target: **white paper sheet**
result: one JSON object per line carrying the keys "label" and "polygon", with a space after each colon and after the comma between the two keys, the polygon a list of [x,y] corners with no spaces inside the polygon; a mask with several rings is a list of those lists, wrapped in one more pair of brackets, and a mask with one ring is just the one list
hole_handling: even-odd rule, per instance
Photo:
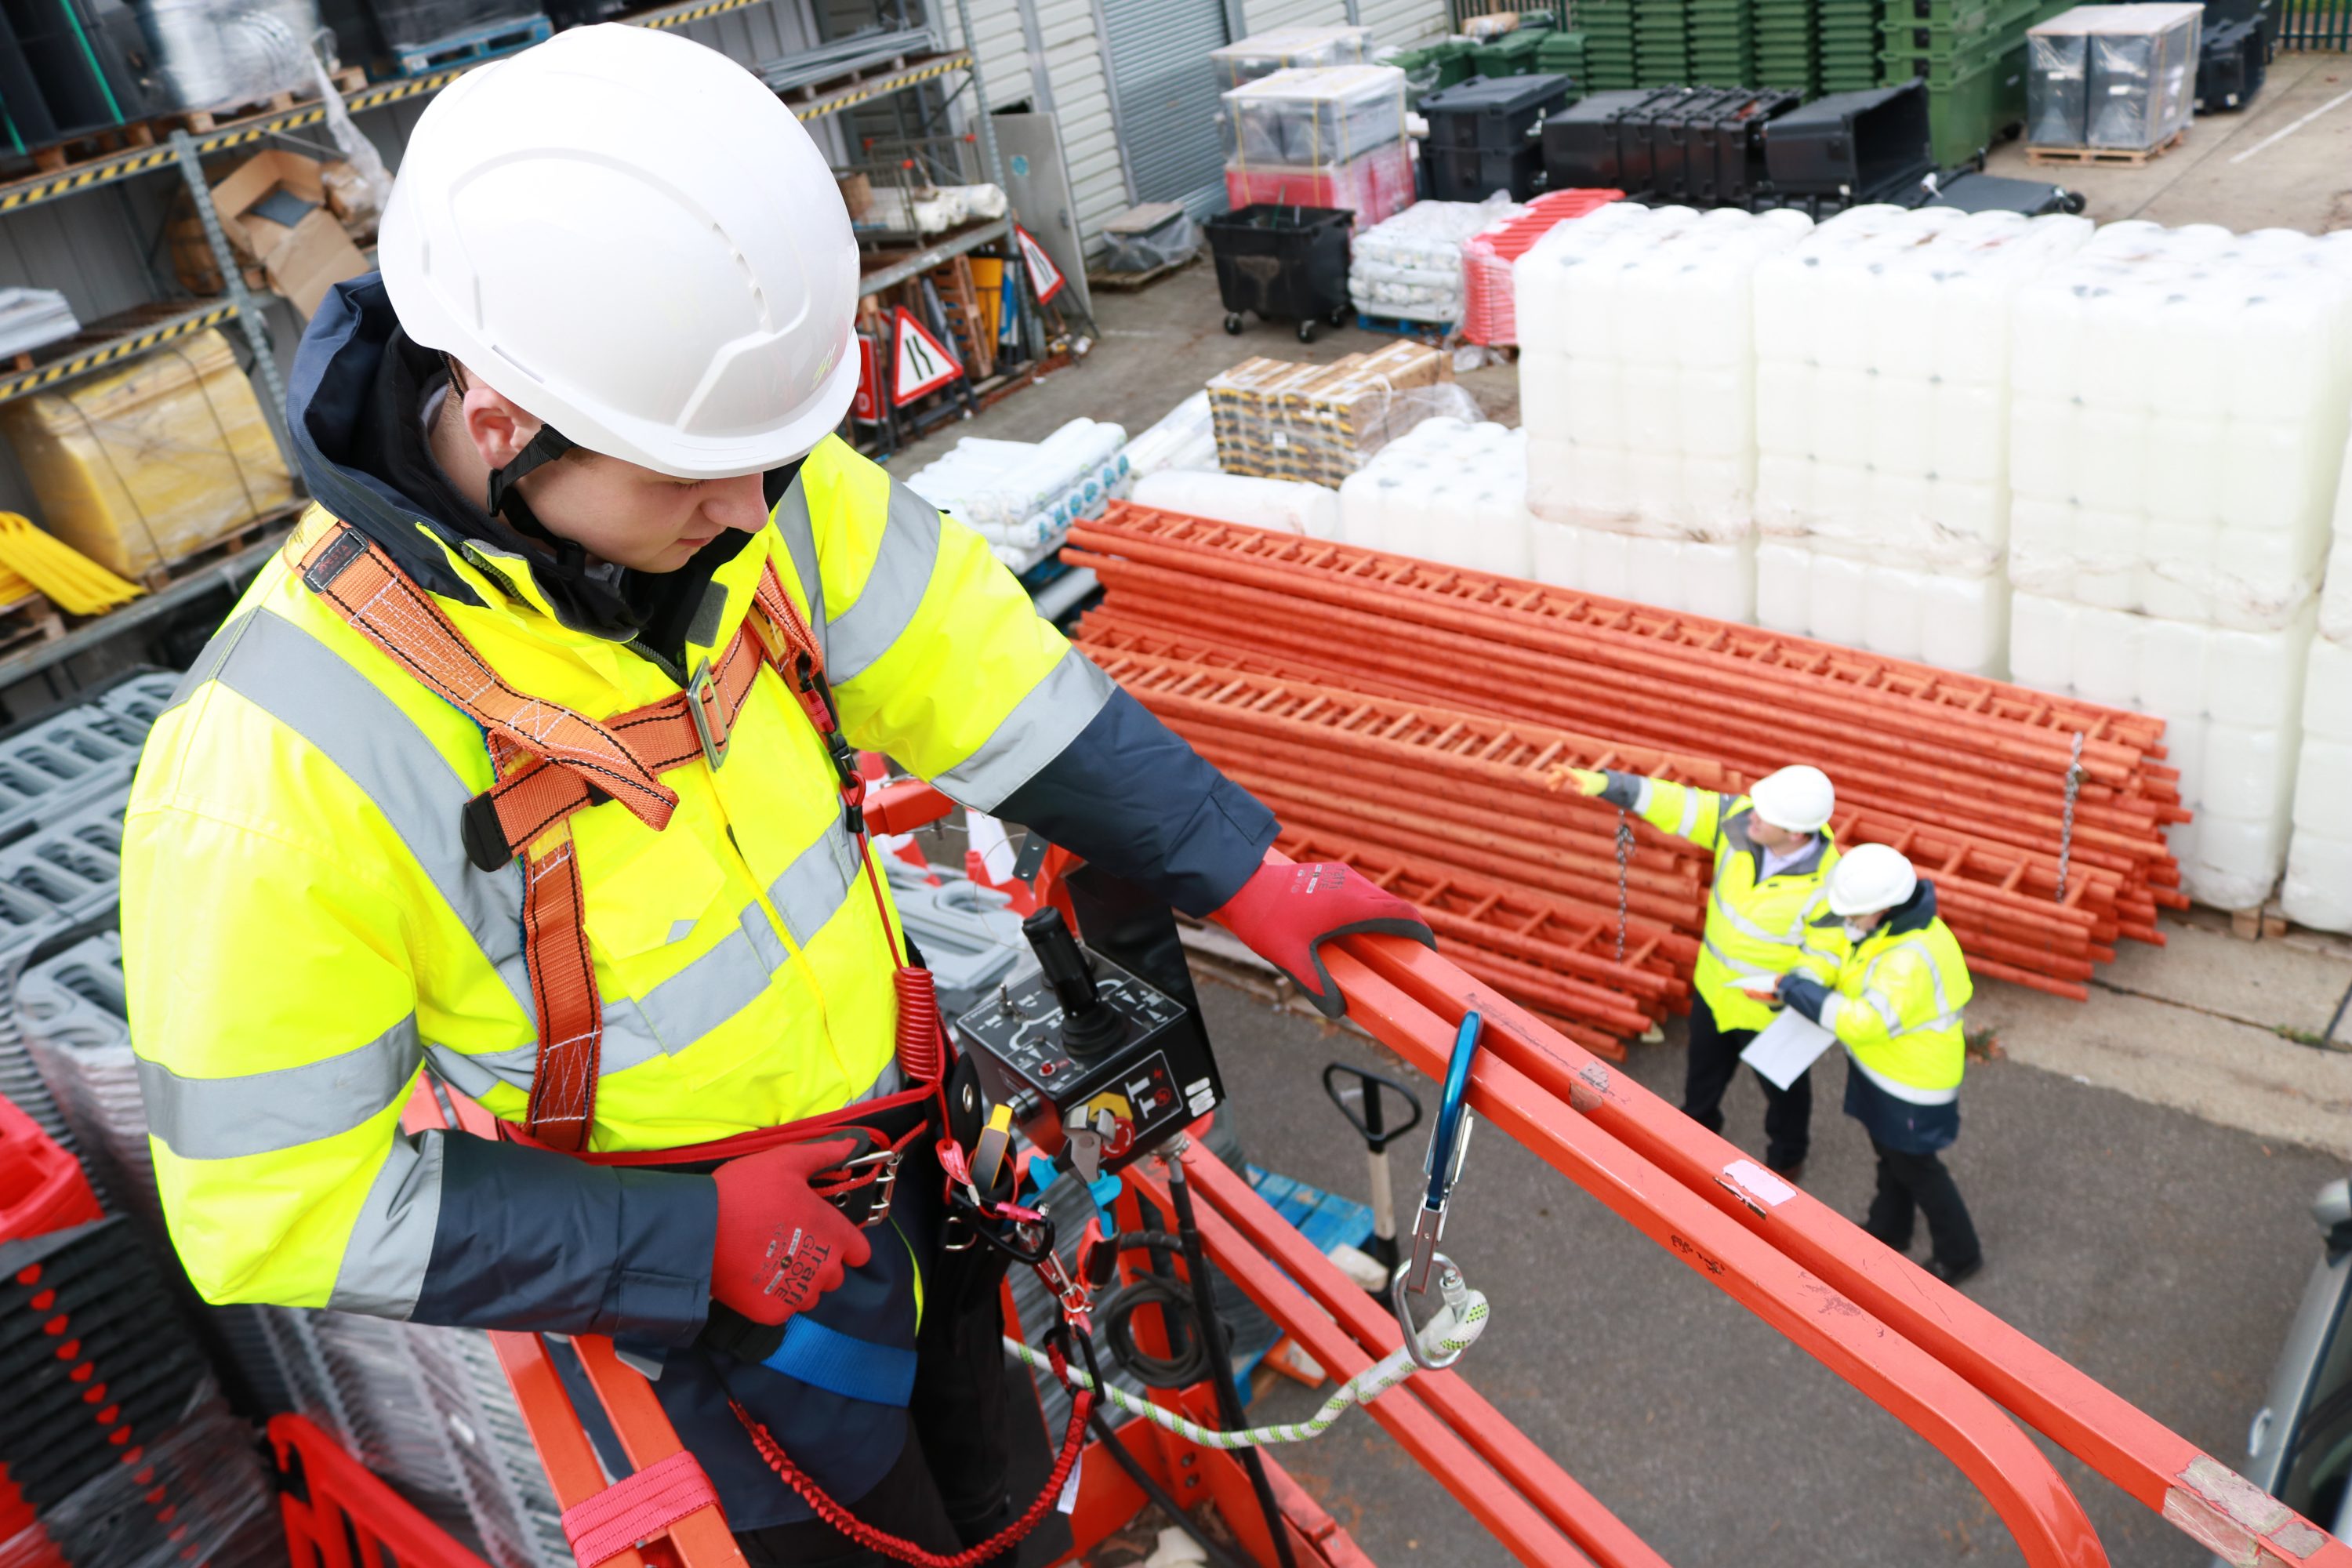
{"label": "white paper sheet", "polygon": [[1835,1035],[1790,1009],[1783,1009],[1771,1024],[1759,1033],[1741,1053],[1741,1059],[1778,1087],[1785,1090],[1835,1042]]}

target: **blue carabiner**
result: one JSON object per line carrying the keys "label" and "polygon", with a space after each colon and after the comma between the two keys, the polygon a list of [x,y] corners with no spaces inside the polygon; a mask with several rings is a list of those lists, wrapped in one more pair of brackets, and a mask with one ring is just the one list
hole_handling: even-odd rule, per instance
{"label": "blue carabiner", "polygon": [[1416,1294],[1423,1293],[1443,1231],[1451,1189],[1458,1178],[1466,1149],[1467,1123],[1466,1092],[1470,1069],[1479,1044],[1483,1022],[1480,1013],[1469,1012],[1462,1018],[1451,1056],[1427,1158],[1428,1184],[1423,1205],[1415,1220],[1410,1289]]}

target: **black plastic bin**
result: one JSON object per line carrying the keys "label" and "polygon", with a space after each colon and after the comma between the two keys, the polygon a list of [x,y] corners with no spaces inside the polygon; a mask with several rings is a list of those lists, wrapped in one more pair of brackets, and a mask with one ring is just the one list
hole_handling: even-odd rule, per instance
{"label": "black plastic bin", "polygon": [[1766,167],[1773,185],[1785,195],[1841,195],[1854,205],[1881,199],[1914,185],[1935,168],[1925,83],[1916,79],[1895,86],[1826,96],[1770,121],[1765,128]]}
{"label": "black plastic bin", "polygon": [[1299,342],[1311,342],[1318,320],[1340,325],[1350,313],[1349,285],[1352,214],[1350,210],[1258,204],[1212,217],[1205,225],[1229,333],[1243,331],[1245,314],[1296,322]]}
{"label": "black plastic bin", "polygon": [[1498,192],[1507,192],[1514,201],[1525,202],[1542,187],[1544,168],[1541,142],[1531,141],[1508,151],[1465,150],[1424,144],[1422,154],[1430,174],[1432,197],[1438,201],[1477,203]]}
{"label": "black plastic bin", "polygon": [[1487,153],[1512,153],[1538,136],[1545,118],[1566,108],[1572,85],[1566,75],[1526,75],[1498,78],[1476,78],[1424,96],[1419,107],[1430,128],[1423,147]]}
{"label": "black plastic bin", "polygon": [[2252,17],[2214,26],[2201,39],[2196,79],[2194,112],[2204,113],[2243,109],[2259,93],[2266,75],[2267,49],[2260,18]]}
{"label": "black plastic bin", "polygon": [[1690,98],[1693,89],[1685,87],[1599,91],[1546,120],[1542,133],[1543,158],[1549,188],[1615,188],[1633,195],[1653,189],[1654,160],[1652,124],[1657,116]]}

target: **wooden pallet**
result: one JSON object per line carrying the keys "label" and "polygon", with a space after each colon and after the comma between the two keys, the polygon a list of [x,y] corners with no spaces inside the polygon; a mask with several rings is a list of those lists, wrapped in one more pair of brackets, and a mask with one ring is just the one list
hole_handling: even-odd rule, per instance
{"label": "wooden pallet", "polygon": [[927,275],[939,294],[960,359],[973,383],[983,381],[994,373],[995,344],[973,280],[969,257],[960,255],[934,268]]}
{"label": "wooden pallet", "polygon": [[35,592],[0,608],[0,655],[11,654],[27,647],[58,639],[65,632],[62,617],[53,605],[44,596]]}
{"label": "wooden pallet", "polygon": [[1436,346],[1443,346],[1458,333],[1458,323],[1432,321],[1412,318],[1394,317],[1359,311],[1355,317],[1355,325],[1360,330],[1379,332],[1413,339]]}
{"label": "wooden pallet", "polygon": [[299,500],[236,526],[202,548],[169,563],[148,569],[138,580],[149,593],[157,593],[248,549],[283,535],[289,523],[310,503]]}
{"label": "wooden pallet", "polygon": [[2030,163],[2038,165],[2143,166],[2180,144],[2186,136],[2185,127],[2159,144],[2147,149],[2119,149],[2027,144],[2025,151]]}
{"label": "wooden pallet", "polygon": [[1089,268],[1086,276],[1090,288],[1126,291],[1139,289],[1163,278],[1191,266],[1199,261],[1205,251],[1197,250],[1186,256],[1140,273],[1116,273]]}
{"label": "wooden pallet", "polygon": [[[160,115],[69,138],[30,150],[28,154],[39,174],[66,174],[76,164],[93,161],[136,148],[156,146],[168,140],[173,131],[184,129],[195,135],[206,135],[238,119],[286,111],[310,97],[306,94],[281,92],[258,100]],[[365,73],[355,67],[338,71],[333,79],[339,92],[348,96],[366,87]]]}

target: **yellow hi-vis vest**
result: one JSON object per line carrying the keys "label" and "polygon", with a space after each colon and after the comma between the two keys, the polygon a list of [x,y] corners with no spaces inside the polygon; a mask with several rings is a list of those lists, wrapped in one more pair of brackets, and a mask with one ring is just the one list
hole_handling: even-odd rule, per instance
{"label": "yellow hi-vis vest", "polygon": [[1834,973],[1843,940],[1833,930],[1827,938],[1811,923],[1825,908],[1824,880],[1839,852],[1830,829],[1822,829],[1805,856],[1770,878],[1760,877],[1764,852],[1747,833],[1753,807],[1750,800],[1658,779],[1645,780],[1638,814],[1652,825],[1714,852],[1713,881],[1692,989],[1722,1030],[1761,1029],[1772,1020],[1771,1007],[1729,983],[1737,976],[1788,973],[1801,968],[1827,983]]}
{"label": "yellow hi-vis vest", "polygon": [[1958,942],[1939,918],[1923,927],[1891,934],[1882,926],[1854,946],[1840,968],[1819,1019],[1848,1049],[1855,1067],[1890,1094],[1916,1104],[1941,1104],[1956,1100],[1965,1064],[1963,1010],[1972,995],[1972,984]]}
{"label": "yellow hi-vis vest", "polygon": [[[520,868],[477,868],[459,838],[459,810],[495,779],[483,732],[318,599],[281,558],[256,579],[150,736],[125,824],[122,916],[131,1014],[162,1197],[178,1251],[206,1298],[405,1313],[431,1256],[440,1176],[429,1146],[401,1138],[395,1123],[424,1066],[508,1121],[521,1121],[538,1050],[531,986],[522,963]],[[845,823],[835,770],[807,716],[765,667],[735,720],[723,768],[697,762],[662,775],[679,803],[658,834],[612,801],[570,818],[604,1026],[593,1150],[656,1149],[709,1141],[835,1110],[870,1092],[891,1063],[896,1006],[889,947]],[[823,646],[845,732],[855,746],[884,752],[966,804],[989,809],[1060,752],[1110,697],[1108,680],[1043,620],[977,534],[950,521],[836,439],[813,453],[764,528],[716,574],[725,608],[689,634],[688,667],[730,643],[770,562]],[[479,603],[434,595],[467,642],[514,688],[600,719],[674,695],[677,683],[625,646],[562,626],[521,557],[424,534]],[[314,510],[290,555],[334,521]]]}

